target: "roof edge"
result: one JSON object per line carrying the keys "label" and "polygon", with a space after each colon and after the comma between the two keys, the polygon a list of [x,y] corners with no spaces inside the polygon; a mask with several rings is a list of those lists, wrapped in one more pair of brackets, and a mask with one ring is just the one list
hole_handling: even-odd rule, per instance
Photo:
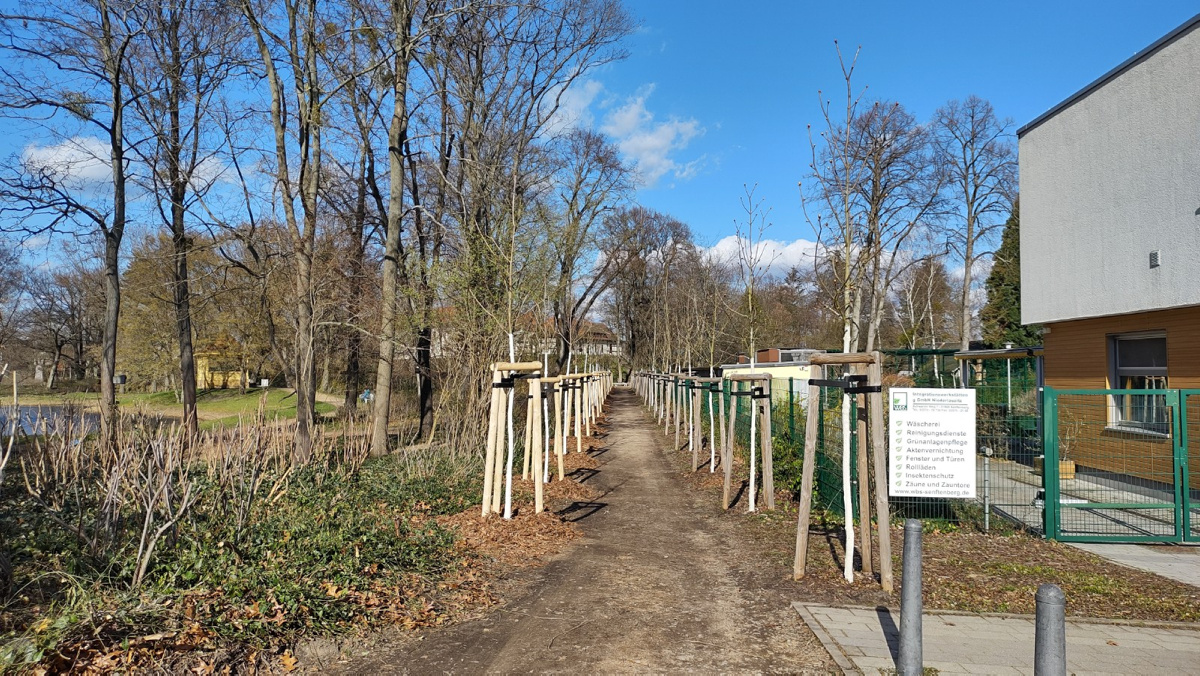
{"label": "roof edge", "polygon": [[1040,125],[1110,81],[1136,65],[1167,45],[1174,41],[1200,24],[1200,14],[1196,14],[1188,20],[1134,55],[1051,108],[1017,130],[1018,138]]}
{"label": "roof edge", "polygon": [[1178,304],[1132,310],[1108,312],[1101,314],[1077,315],[1031,321],[1023,321],[1023,324],[1040,324],[1047,327],[1062,323],[1068,323],[1127,316],[1147,314],[1194,308],[1200,308],[1200,303],[1182,303]]}

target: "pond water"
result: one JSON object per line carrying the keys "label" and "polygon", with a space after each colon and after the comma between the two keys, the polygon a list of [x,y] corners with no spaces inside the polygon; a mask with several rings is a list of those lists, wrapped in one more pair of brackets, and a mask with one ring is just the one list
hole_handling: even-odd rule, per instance
{"label": "pond water", "polygon": [[[58,431],[66,433],[69,428],[72,434],[79,434],[81,424],[87,432],[97,430],[99,423],[99,414],[87,412],[76,406],[54,405],[19,406],[19,417],[21,428],[24,434],[41,433],[43,421],[50,432]],[[14,417],[12,406],[0,406],[0,434],[7,435],[11,432],[12,421]]]}

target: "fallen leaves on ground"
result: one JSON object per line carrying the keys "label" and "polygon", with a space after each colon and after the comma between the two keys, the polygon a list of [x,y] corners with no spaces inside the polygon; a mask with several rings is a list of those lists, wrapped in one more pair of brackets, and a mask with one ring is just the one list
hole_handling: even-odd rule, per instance
{"label": "fallen leaves on ground", "polygon": [[[1156,575],[1120,565],[1085,551],[1028,533],[990,534],[948,529],[924,533],[923,586],[924,605],[927,609],[1024,614],[1034,614],[1036,588],[1045,582],[1059,585],[1066,595],[1068,616],[1149,621],[1200,622],[1200,589]],[[817,513],[810,531],[805,578],[795,582],[798,599],[833,605],[898,606],[902,567],[903,531],[898,526],[890,529],[896,591],[889,595],[880,588],[877,569],[871,576],[862,574],[861,553],[855,548],[855,581],[849,584],[843,577],[845,529]],[[778,491],[776,512],[745,513],[745,493],[724,517],[743,520],[762,547],[760,555],[778,561],[781,575],[791,576],[794,551],[797,506],[786,492]],[[695,473],[690,471],[691,453],[685,446],[670,454],[690,487],[712,496],[713,504],[718,505],[724,478],[720,467],[711,475],[705,464]],[[735,456],[733,494],[738,494],[748,474],[743,457]],[[873,526],[872,551],[878,564],[878,533]],[[701,454],[704,464],[708,460],[706,448]],[[669,449],[674,439],[666,439],[665,447]]]}
{"label": "fallen leaves on ground", "polygon": [[475,510],[438,518],[441,523],[456,530],[466,548],[506,565],[519,566],[541,565],[544,557],[557,553],[570,541],[580,536],[580,531],[573,525],[563,522],[559,516],[548,511],[534,515],[532,505],[527,505],[510,520],[505,520],[496,514],[484,518]]}

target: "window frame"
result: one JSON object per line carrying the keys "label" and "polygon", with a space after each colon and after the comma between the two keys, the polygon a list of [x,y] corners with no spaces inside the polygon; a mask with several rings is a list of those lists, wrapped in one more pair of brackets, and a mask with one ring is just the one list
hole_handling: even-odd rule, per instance
{"label": "window frame", "polygon": [[[1108,353],[1108,368],[1109,390],[1137,389],[1164,390],[1169,389],[1169,346],[1167,342],[1167,331],[1162,329],[1145,331],[1107,335]],[[1170,438],[1170,420],[1163,422],[1130,419],[1127,412],[1133,407],[1132,398],[1137,397],[1151,397],[1155,395],[1109,395],[1107,428],[1111,430],[1163,438]],[[1123,367],[1119,362],[1119,343],[1123,341],[1145,340],[1162,339],[1167,366],[1160,367]],[[1141,388],[1128,388],[1123,386],[1124,379],[1135,377],[1161,379],[1161,387]],[[1166,409],[1165,400],[1160,406]]]}

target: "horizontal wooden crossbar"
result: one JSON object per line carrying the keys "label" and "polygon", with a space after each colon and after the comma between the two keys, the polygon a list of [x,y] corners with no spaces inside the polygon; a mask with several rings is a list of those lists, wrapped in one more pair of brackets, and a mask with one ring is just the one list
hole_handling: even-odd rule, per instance
{"label": "horizontal wooden crossbar", "polygon": [[492,364],[492,371],[539,371],[542,367],[542,362],[531,361],[529,362],[498,362]]}
{"label": "horizontal wooden crossbar", "polygon": [[747,382],[768,380],[768,381],[772,379],[771,375],[766,373],[748,373],[740,374],[732,374],[729,376],[729,380],[737,382]]}

